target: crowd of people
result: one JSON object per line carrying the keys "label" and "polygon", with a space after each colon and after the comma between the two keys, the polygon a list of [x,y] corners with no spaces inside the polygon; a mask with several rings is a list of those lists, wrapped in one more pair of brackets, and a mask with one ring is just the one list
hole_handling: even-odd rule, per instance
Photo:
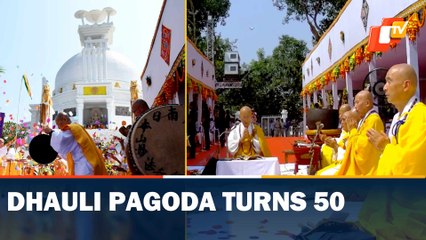
{"label": "crowd of people", "polygon": [[211,143],[215,140],[219,143],[221,147],[225,147],[225,135],[234,124],[231,118],[229,110],[224,110],[223,106],[219,105],[215,106],[213,111],[209,108],[206,102],[202,102],[201,123],[198,119],[198,109],[196,101],[190,102],[188,107],[187,128],[188,141],[189,153],[188,158],[191,159],[195,158],[196,150],[197,145],[201,146],[202,150],[206,151],[210,150]]}
{"label": "crowd of people", "polygon": [[[51,136],[50,143],[51,147],[58,153],[58,157],[50,164],[37,164],[37,159],[32,159],[29,153],[29,146],[16,144],[16,138],[6,143],[4,139],[0,137],[0,159],[2,163],[1,170],[1,175],[102,175],[111,174],[111,171],[119,171],[125,174],[132,174],[127,167],[126,160],[129,154],[127,137],[131,126],[123,126],[119,129],[120,137],[113,136],[108,144],[103,140],[97,140],[95,135],[90,135],[83,126],[76,123],[72,123],[70,118],[65,112],[61,112],[56,115],[55,120],[57,129],[52,129],[47,125],[43,125],[42,132]],[[132,105],[132,112],[136,120],[144,114],[149,108],[146,102],[141,99],[136,99]],[[110,162],[117,162],[121,164],[106,164]],[[101,145],[108,145],[101,151]],[[47,149],[40,149],[41,153]],[[112,165],[115,169],[110,169]]]}

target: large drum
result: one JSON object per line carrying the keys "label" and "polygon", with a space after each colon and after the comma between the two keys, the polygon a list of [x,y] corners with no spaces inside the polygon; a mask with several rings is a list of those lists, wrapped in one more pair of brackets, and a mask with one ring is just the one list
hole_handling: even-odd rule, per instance
{"label": "large drum", "polygon": [[309,109],[306,115],[306,119],[307,123],[306,123],[309,129],[314,130],[317,128],[316,123],[319,122],[323,123],[324,125],[323,129],[337,129],[339,124],[339,117],[338,110],[330,109]]}
{"label": "large drum", "polygon": [[184,174],[185,164],[185,117],[183,105],[164,105],[150,110],[140,117],[132,127],[129,133],[129,149],[131,157],[128,160],[129,167],[133,174],[160,175],[171,175]]}

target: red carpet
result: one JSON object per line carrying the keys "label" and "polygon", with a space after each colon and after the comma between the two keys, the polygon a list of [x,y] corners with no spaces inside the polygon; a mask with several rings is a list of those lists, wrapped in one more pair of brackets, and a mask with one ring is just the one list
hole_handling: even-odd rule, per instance
{"label": "red carpet", "polygon": [[[304,140],[304,138],[302,137],[273,137],[269,138],[266,138],[266,140],[270,149],[271,153],[271,155],[279,158],[280,165],[285,163],[284,152],[286,150],[291,150],[293,149],[292,144],[297,140]],[[296,159],[294,155],[289,155],[288,158],[288,162],[291,163],[296,161]]]}
{"label": "red carpet", "polygon": [[[292,150],[292,146],[295,140],[303,140],[303,137],[270,137],[265,139],[266,140],[270,149],[271,155],[279,158],[280,165],[285,163],[284,154],[284,150]],[[219,151],[219,146],[212,144],[209,151],[203,151],[198,147],[196,151],[196,157],[193,159],[187,159],[187,166],[205,166],[209,159],[213,157],[217,158]],[[227,152],[226,148],[221,148],[219,158],[226,158],[226,152]],[[295,155],[289,155],[288,162],[295,162]]]}

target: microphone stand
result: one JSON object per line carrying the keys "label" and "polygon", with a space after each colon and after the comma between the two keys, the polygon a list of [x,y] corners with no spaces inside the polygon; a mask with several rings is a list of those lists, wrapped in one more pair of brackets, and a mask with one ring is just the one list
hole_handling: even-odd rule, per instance
{"label": "microphone stand", "polygon": [[[224,135],[225,133],[225,138],[227,133],[228,135],[230,132],[227,127],[226,130],[219,135],[219,144],[218,148],[217,159],[220,159],[221,147],[220,138],[221,140],[222,135]],[[226,159],[229,159],[229,151],[226,151]],[[225,144],[227,148],[227,139],[225,139]]]}
{"label": "microphone stand", "polygon": [[322,129],[323,125],[319,120],[317,123],[316,121],[317,130],[309,150],[310,158],[309,171],[309,175],[313,175],[312,165],[314,156],[314,148],[316,140],[319,135],[320,130]]}

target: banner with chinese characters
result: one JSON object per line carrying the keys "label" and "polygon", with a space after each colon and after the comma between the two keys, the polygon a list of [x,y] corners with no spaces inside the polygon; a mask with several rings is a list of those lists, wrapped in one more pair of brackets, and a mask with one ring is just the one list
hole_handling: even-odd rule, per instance
{"label": "banner with chinese characters", "polygon": [[168,28],[163,25],[162,24],[162,28],[161,47],[161,55],[162,59],[167,63],[168,66],[170,63],[170,50],[171,42],[171,29]]}

